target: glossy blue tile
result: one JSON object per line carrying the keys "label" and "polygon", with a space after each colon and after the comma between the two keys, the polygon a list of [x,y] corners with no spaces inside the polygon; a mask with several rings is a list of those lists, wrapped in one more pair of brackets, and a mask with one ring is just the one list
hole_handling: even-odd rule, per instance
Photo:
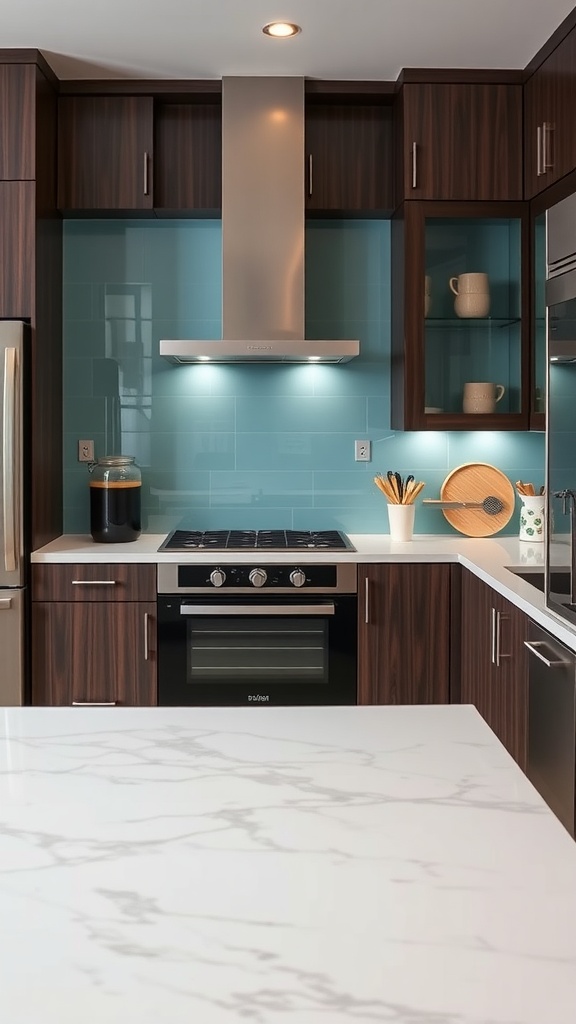
{"label": "glossy blue tile", "polygon": [[143,479],[143,488],[145,484],[144,504],[154,502],[155,509],[159,512],[166,513],[176,507],[205,508],[209,507],[210,485],[210,475],[208,471],[186,470],[176,466],[171,472],[162,469],[150,470]]}
{"label": "glossy blue tile", "polygon": [[259,431],[251,433],[236,433],[236,465],[239,470],[281,470],[285,471],[302,470],[331,469],[336,472],[345,467],[353,472],[365,472],[372,464],[354,462],[354,444],[356,433],[301,432]]}
{"label": "glossy blue tile", "polygon": [[225,473],[213,472],[210,479],[210,502],[212,507],[292,508],[312,505],[312,482],[313,478],[311,473],[246,471]]}
{"label": "glossy blue tile", "polygon": [[235,399],[226,397],[195,395],[191,396],[152,396],[152,431],[157,432],[166,432],[187,433],[196,431],[207,432],[229,432],[235,428],[234,415]]}
{"label": "glossy blue tile", "polygon": [[425,479],[425,473],[436,470],[448,472],[449,465],[448,444],[448,435],[441,432],[390,432],[386,435],[373,441],[372,464],[376,470],[385,473],[390,470],[414,474],[418,473],[421,479]]}
{"label": "glossy blue tile", "polygon": [[544,434],[535,432],[504,432],[490,431],[472,432],[453,433],[448,434],[448,452],[451,469],[466,462],[477,461],[491,463],[506,473],[510,471],[515,480],[519,478],[514,474],[520,469],[544,472]]}
{"label": "glossy blue tile", "polygon": [[296,402],[290,398],[281,396],[273,397],[263,396],[256,404],[248,398],[239,397],[236,402],[236,429],[240,432],[254,432],[270,430],[289,432],[330,432],[366,430],[366,399],[362,397],[352,397],[345,401],[337,401],[321,396],[316,397],[300,396]]}
{"label": "glossy blue tile", "polygon": [[231,470],[235,468],[235,433],[226,432],[200,431],[192,433],[168,431],[163,433],[155,432],[151,434],[151,466],[155,469],[172,472],[194,470]]}

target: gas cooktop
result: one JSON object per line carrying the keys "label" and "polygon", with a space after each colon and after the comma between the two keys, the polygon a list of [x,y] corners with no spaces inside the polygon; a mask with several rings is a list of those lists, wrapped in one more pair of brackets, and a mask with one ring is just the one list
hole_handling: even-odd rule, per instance
{"label": "gas cooktop", "polygon": [[177,530],[172,531],[158,549],[181,552],[226,550],[230,551],[257,550],[277,551],[322,550],[355,550],[346,535],[338,531],[259,530],[207,531]]}

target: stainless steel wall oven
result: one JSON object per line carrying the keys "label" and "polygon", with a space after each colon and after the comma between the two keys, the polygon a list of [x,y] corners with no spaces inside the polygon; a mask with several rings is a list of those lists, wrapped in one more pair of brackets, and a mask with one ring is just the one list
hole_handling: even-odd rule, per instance
{"label": "stainless steel wall oven", "polygon": [[356,663],[357,643],[357,573],[355,564],[296,564],[263,561],[253,564],[160,564],[158,568],[158,642],[159,704],[164,705],[332,705],[355,704],[357,699]]}

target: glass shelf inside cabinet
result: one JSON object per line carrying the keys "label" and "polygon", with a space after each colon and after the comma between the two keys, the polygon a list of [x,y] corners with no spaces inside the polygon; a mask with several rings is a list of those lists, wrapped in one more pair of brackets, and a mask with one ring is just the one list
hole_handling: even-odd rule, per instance
{"label": "glass shelf inside cabinet", "polygon": [[464,410],[464,386],[468,383],[484,383],[502,386],[493,390],[498,399],[493,408],[475,408],[474,412],[513,413],[521,411],[522,352],[521,337],[521,224],[518,218],[477,218],[466,219],[446,218],[427,218],[425,222],[425,308],[424,335],[425,357],[425,405],[427,409],[441,409],[444,414],[460,414],[473,411],[470,407]]}

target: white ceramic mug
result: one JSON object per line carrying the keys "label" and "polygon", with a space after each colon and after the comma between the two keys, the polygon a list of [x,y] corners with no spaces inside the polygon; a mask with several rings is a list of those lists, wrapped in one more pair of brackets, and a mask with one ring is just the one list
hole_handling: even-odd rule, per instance
{"label": "white ceramic mug", "polygon": [[464,413],[471,414],[477,413],[482,414],[489,414],[495,411],[496,403],[500,401],[504,394],[506,389],[503,385],[490,382],[468,382],[464,384],[463,399],[463,409]]}
{"label": "white ceramic mug", "polygon": [[487,273],[463,273],[457,277],[450,278],[449,283],[450,288],[456,297],[454,307],[456,315],[461,318],[487,317],[490,309],[490,298],[489,281]]}

